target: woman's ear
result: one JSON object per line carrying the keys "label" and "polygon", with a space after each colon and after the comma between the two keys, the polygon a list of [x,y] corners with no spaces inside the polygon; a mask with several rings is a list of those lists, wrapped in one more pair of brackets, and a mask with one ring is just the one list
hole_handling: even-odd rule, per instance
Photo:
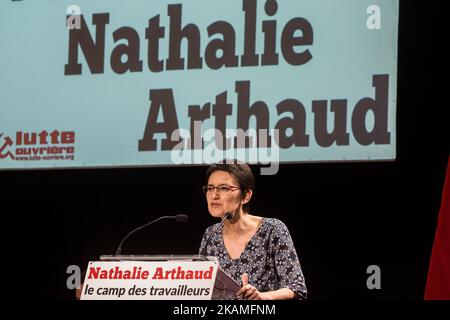
{"label": "woman's ear", "polygon": [[249,202],[251,198],[253,193],[252,190],[247,190],[244,195],[241,201],[243,205],[244,204],[245,204]]}

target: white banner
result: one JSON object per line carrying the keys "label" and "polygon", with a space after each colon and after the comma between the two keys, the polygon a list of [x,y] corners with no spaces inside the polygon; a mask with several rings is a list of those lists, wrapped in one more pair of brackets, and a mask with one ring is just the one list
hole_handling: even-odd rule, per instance
{"label": "white banner", "polygon": [[38,1],[0,1],[0,40],[2,44],[0,64],[0,169],[165,166],[215,163],[225,158],[260,164],[301,162],[394,160],[396,156],[397,49],[399,0],[279,0],[275,1],[235,0],[106,1],[98,0],[42,0]]}
{"label": "white banner", "polygon": [[82,291],[81,300],[211,300],[218,267],[216,262],[212,261],[166,261],[160,262],[136,261],[102,262],[97,261],[89,263]]}

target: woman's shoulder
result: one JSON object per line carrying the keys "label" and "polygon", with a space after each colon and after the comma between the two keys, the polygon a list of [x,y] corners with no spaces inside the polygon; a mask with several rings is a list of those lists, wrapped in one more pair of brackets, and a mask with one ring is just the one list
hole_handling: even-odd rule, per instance
{"label": "woman's shoulder", "polygon": [[279,219],[275,218],[265,218],[265,233],[266,237],[272,241],[274,245],[291,244],[292,240],[291,235],[288,228],[284,222]]}
{"label": "woman's shoulder", "polygon": [[284,222],[277,218],[273,218],[265,217],[267,218],[263,218],[265,224],[272,227],[286,227],[285,223]]}
{"label": "woman's shoulder", "polygon": [[275,218],[263,218],[264,224],[265,225],[267,229],[273,230],[273,231],[279,233],[277,232],[285,233],[288,229],[285,223],[279,219]]}

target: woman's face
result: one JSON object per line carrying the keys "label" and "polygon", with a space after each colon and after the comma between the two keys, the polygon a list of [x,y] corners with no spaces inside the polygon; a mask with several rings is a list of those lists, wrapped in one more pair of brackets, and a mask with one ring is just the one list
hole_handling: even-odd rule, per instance
{"label": "woman's face", "polygon": [[[210,176],[208,182],[208,186],[210,190],[206,193],[206,197],[210,214],[214,217],[224,217],[225,213],[230,212],[235,212],[241,205],[247,201],[241,199],[241,192],[238,184],[236,180],[232,175],[225,171],[214,171]],[[210,187],[225,187],[223,188],[216,188],[214,189]],[[230,187],[227,191],[226,187]]]}

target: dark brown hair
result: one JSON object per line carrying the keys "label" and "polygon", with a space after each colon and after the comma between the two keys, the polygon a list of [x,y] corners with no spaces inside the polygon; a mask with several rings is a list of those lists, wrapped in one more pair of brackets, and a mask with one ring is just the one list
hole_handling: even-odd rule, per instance
{"label": "dark brown hair", "polygon": [[[243,198],[249,190],[253,191],[255,183],[253,174],[250,168],[247,164],[243,163],[217,163],[219,164],[214,164],[209,167],[206,172],[206,181],[208,181],[213,172],[218,171],[223,171],[227,172],[235,178],[240,188],[241,194]],[[250,207],[248,201],[243,207],[244,212],[248,213]]]}

